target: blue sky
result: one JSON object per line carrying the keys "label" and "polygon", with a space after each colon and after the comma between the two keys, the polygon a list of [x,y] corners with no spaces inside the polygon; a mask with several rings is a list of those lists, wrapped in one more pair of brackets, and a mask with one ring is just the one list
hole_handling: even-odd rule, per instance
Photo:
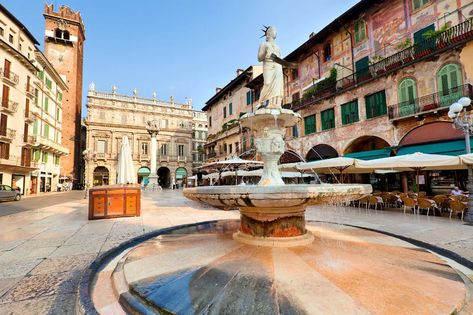
{"label": "blue sky", "polygon": [[[87,85],[93,80],[98,91],[109,91],[114,83],[121,94],[130,94],[136,86],[140,96],[150,97],[155,90],[159,99],[168,100],[172,94],[177,101],[184,102],[186,96],[193,99],[194,108],[200,109],[215,92],[215,87],[222,87],[235,77],[236,70],[257,63],[256,55],[260,39],[262,25],[275,25],[278,30],[278,41],[283,57],[306,41],[310,33],[319,30],[357,2],[357,0],[336,1],[332,0],[196,0],[139,0],[129,1],[107,0],[78,0],[54,1],[55,6],[65,4],[81,12],[86,28],[84,71],[84,110]],[[44,22],[42,14],[45,0],[2,0],[2,4],[20,20],[34,35],[43,47]]]}

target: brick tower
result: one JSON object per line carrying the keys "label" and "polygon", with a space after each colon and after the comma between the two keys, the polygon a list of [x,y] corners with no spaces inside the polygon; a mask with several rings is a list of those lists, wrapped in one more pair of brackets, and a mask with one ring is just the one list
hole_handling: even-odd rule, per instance
{"label": "brick tower", "polygon": [[77,184],[81,177],[79,172],[81,160],[80,144],[81,126],[82,92],[83,60],[83,53],[85,37],[85,30],[80,13],[74,11],[66,6],[61,6],[56,13],[53,5],[45,5],[44,13],[45,21],[45,40],[44,48],[46,57],[62,77],[68,85],[68,89],[63,98],[62,131],[62,144],[68,148],[70,153],[69,155],[61,159],[61,164],[63,168],[61,173],[75,178],[74,184]]}

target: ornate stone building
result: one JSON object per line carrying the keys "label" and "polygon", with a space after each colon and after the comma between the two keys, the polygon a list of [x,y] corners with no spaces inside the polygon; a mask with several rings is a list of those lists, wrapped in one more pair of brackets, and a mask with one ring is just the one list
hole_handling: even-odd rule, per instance
{"label": "ornate stone building", "polygon": [[44,12],[45,24],[44,53],[47,58],[61,76],[68,86],[68,90],[65,91],[63,103],[63,119],[62,144],[69,149],[70,154],[63,159],[63,174],[75,179],[74,183],[77,187],[80,177],[80,164],[81,160],[80,143],[81,116],[82,108],[82,88],[83,66],[83,59],[85,35],[85,30],[81,14],[66,6],[60,6],[56,12],[52,5],[45,5]]}
{"label": "ornate stone building", "polygon": [[[282,158],[282,162],[290,162],[301,159],[312,160],[341,156],[369,159],[419,151],[427,153],[460,154],[465,150],[461,132],[455,131],[447,114],[449,105],[463,96],[473,97],[471,81],[473,77],[473,1],[437,0],[378,0],[374,1],[362,0],[321,30],[310,35],[308,40],[284,58],[288,61],[297,63],[298,68],[292,71],[286,70],[287,77],[285,89],[287,106],[299,112],[304,117],[298,127],[288,130],[287,151]],[[407,181],[403,179],[403,185],[405,190]]]}
{"label": "ornate stone building", "polygon": [[193,113],[194,117],[193,128],[193,132],[192,139],[193,137],[192,151],[193,173],[198,173],[198,167],[202,166],[205,159],[205,149],[204,147],[206,142],[208,130],[208,120],[206,112],[194,111]]}
{"label": "ornate stone building", "polygon": [[253,148],[253,137],[245,130],[241,130],[239,123],[239,119],[241,115],[254,110],[255,101],[258,97],[251,88],[245,86],[257,77],[262,73],[262,65],[249,66],[246,70],[237,69],[236,77],[228,83],[225,87],[216,89],[216,93],[208,100],[202,110],[207,113],[208,119],[209,133],[205,147],[206,151],[206,161],[210,162],[228,159],[232,157],[248,155],[249,151]]}
{"label": "ornate stone building", "polygon": [[139,97],[136,88],[132,96],[118,94],[115,86],[111,92],[97,92],[93,83],[89,86],[88,97],[88,115],[84,122],[87,130],[86,150],[82,153],[85,163],[85,183],[89,186],[105,184],[115,184],[117,174],[116,167],[122,136],[128,136],[138,180],[147,182],[152,168],[151,162],[152,146],[151,133],[147,131],[151,126],[157,130],[156,137],[157,143],[156,164],[156,174],[161,186],[166,187],[183,182],[184,178],[191,175],[193,165],[192,154],[194,125],[202,123],[202,119],[195,113],[201,113],[193,110],[190,99],[186,104],[175,102],[172,96],[170,101],[158,100],[155,93],[152,98],[145,98]]}

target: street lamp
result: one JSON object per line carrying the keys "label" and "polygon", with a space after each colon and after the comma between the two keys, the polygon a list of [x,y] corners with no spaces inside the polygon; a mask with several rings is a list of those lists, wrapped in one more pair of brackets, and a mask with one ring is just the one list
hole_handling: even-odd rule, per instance
{"label": "street lamp", "polygon": [[[448,116],[449,118],[454,120],[454,127],[459,130],[463,131],[465,138],[466,153],[471,153],[470,134],[473,134],[473,115],[468,115],[466,109],[471,103],[471,99],[467,97],[461,97],[457,102],[452,104],[449,109]],[[469,192],[468,206],[468,210],[465,219],[466,221],[473,222],[473,167],[471,164],[467,164],[468,174],[468,179],[467,188]]]}

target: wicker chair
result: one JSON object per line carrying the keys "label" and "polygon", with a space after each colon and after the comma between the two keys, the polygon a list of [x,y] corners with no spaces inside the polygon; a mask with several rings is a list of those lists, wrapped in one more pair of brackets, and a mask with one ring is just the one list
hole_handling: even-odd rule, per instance
{"label": "wicker chair", "polygon": [[448,196],[444,195],[437,195],[432,198],[435,202],[436,202],[437,206],[440,210],[444,209],[448,209],[449,207],[449,200]]}
{"label": "wicker chair", "polygon": [[358,206],[360,209],[362,204],[363,205],[367,208],[369,204],[369,200],[370,196],[368,195],[366,195],[364,196],[359,199],[358,200]]}
{"label": "wicker chair", "polygon": [[421,198],[425,198],[427,195],[428,194],[424,191],[419,191],[418,193],[418,197]]}
{"label": "wicker chair", "polygon": [[370,196],[369,199],[369,206],[375,205],[374,206],[375,210],[377,210],[379,204],[380,208],[384,207],[383,206],[383,199],[379,196]]}
{"label": "wicker chair", "polygon": [[451,200],[450,203],[450,215],[449,217],[451,218],[453,212],[457,213],[461,213],[461,219],[463,222],[464,213],[467,209],[469,207],[460,201],[455,200]]}
{"label": "wicker chair", "polygon": [[437,205],[435,201],[424,198],[418,198],[417,202],[418,204],[418,210],[427,210],[427,216],[428,216],[431,208],[435,216],[435,210],[437,207]]}
{"label": "wicker chair", "polygon": [[415,215],[417,208],[417,201],[414,199],[407,197],[406,197],[402,199],[404,208],[404,213],[406,213],[406,211],[408,208],[412,210]]}

